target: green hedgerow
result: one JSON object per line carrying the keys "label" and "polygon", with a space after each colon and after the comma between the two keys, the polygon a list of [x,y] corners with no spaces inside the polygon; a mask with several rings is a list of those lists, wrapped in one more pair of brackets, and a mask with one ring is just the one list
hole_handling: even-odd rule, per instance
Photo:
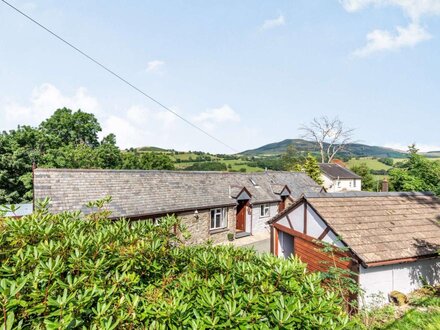
{"label": "green hedgerow", "polygon": [[270,255],[259,255],[252,250],[238,249],[228,246],[186,246],[183,239],[185,230],[175,216],[164,217],[158,226],[147,222],[130,222],[123,219],[116,221],[108,220],[108,214],[103,208],[103,203],[90,203],[98,210],[88,216],[76,211],[51,215],[44,205],[28,216],[18,219],[0,218],[0,324],[3,329],[60,329],[73,328],[110,329],[234,329],[342,329],[349,326],[350,320],[339,297],[323,288],[318,274],[307,274],[305,265],[295,258],[283,260]]}

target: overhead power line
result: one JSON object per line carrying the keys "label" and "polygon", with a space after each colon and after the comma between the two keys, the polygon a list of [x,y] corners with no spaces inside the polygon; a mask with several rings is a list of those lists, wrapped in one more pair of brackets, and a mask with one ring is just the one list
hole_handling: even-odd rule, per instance
{"label": "overhead power line", "polygon": [[155,103],[167,111],[171,113],[186,123],[209,137],[219,143],[226,147],[234,152],[238,152],[236,149],[211,134],[202,128],[198,126],[192,122],[171,109],[130,82],[117,73],[112,70],[91,56],[57,34],[36,20],[8,2],[4,0],[0,0],[5,4],[53,36],[79,53],[112,75],[117,78],[130,87]]}

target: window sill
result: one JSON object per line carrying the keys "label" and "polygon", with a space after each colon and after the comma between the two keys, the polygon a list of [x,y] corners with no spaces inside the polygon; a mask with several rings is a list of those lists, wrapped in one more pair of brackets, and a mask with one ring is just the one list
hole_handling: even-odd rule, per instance
{"label": "window sill", "polygon": [[216,234],[224,232],[229,231],[229,229],[225,227],[226,228],[210,229],[209,233],[212,235],[212,234]]}

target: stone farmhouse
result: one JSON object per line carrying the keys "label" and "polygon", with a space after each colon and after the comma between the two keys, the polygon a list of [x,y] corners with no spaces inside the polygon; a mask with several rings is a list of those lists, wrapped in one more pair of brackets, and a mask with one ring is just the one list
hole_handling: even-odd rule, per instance
{"label": "stone farmhouse", "polygon": [[86,206],[87,202],[111,196],[112,200],[108,206],[113,218],[124,218],[134,220],[155,220],[168,214],[174,214],[180,217],[192,236],[189,243],[200,243],[209,240],[219,244],[228,240],[228,233],[232,233],[237,238],[269,230],[267,221],[299,198],[303,193],[318,192],[323,189],[304,173],[284,172],[239,173],[221,172],[155,171],[127,170],[46,169],[38,168],[34,170],[34,200],[50,198],[50,212],[74,211],[91,212]]}
{"label": "stone farmhouse", "polygon": [[360,176],[346,168],[338,164],[332,163],[320,163],[319,165],[321,172],[321,177],[323,181],[323,185],[327,192],[333,192],[356,191],[361,191],[362,179]]}
{"label": "stone farmhouse", "polygon": [[[286,258],[294,254],[308,265],[310,271],[324,271],[334,265],[354,272],[356,281],[365,292],[362,298],[358,297],[361,303],[369,304],[381,297],[383,303],[391,291],[396,290],[406,294],[420,287],[425,283],[436,284],[440,281],[440,261],[439,257],[440,241],[440,198],[428,193],[384,193],[352,192],[348,193],[308,193],[269,221],[271,228],[271,250],[277,256]],[[325,253],[322,241],[339,248],[334,255]]]}

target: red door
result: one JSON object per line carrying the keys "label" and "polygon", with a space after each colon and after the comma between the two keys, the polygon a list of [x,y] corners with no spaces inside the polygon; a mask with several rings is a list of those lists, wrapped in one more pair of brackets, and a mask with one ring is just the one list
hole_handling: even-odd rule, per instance
{"label": "red door", "polygon": [[284,210],[285,208],[285,199],[287,198],[283,197],[282,198],[282,199],[280,203],[279,204],[278,208],[278,212],[280,212]]}
{"label": "red door", "polygon": [[237,204],[236,224],[236,230],[239,231],[245,231],[246,217],[246,208],[247,202],[239,202],[238,206]]}

